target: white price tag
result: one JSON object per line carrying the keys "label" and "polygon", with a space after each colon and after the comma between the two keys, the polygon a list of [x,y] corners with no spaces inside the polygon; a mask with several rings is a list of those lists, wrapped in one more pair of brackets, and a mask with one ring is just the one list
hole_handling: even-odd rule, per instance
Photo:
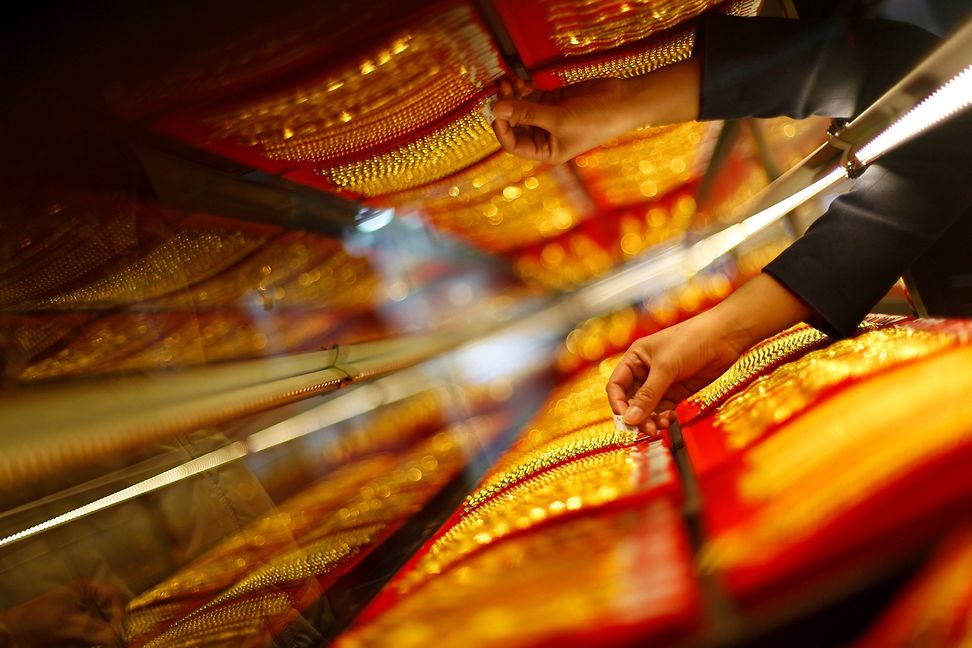
{"label": "white price tag", "polygon": [[639,432],[639,427],[627,424],[623,420],[623,415],[614,414],[613,416],[615,424],[616,431]]}

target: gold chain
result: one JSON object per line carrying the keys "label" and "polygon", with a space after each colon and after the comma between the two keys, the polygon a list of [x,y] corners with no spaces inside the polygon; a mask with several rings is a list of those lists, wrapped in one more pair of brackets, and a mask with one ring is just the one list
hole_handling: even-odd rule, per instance
{"label": "gold chain", "polygon": [[863,378],[879,370],[912,360],[924,357],[953,343],[950,337],[904,328],[892,327],[868,332],[853,338],[837,341],[824,348],[807,354],[778,368],[771,373],[756,380],[743,391],[728,400],[717,409],[713,421],[715,425],[726,431],[730,447],[740,448],[748,445],[772,425],[784,423],[808,408],[825,389],[847,380]]}
{"label": "gold chain", "polygon": [[499,145],[486,118],[482,112],[487,100],[483,100],[454,120],[428,133],[388,151],[350,162],[318,167],[314,172],[326,178],[340,189],[370,197],[407,190],[442,178],[465,168],[499,149]]}

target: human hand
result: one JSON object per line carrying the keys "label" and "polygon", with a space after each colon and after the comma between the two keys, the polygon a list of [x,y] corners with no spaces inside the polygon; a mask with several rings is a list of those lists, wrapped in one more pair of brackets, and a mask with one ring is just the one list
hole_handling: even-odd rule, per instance
{"label": "human hand", "polygon": [[748,348],[757,342],[811,316],[813,312],[806,304],[770,275],[761,272],[714,307],[690,319],[634,342],[622,358],[612,374],[606,387],[610,405],[614,413],[623,415],[625,422],[631,425],[643,424],[644,432],[653,433],[660,427],[667,427],[674,418],[671,409],[681,400],[691,395],[717,378]]}
{"label": "human hand", "polygon": [[501,146],[508,152],[525,158],[547,163],[562,163],[631,129],[622,117],[622,82],[619,78],[591,80],[550,91],[537,91],[529,83],[517,78],[513,82],[502,80],[499,85],[499,100],[493,107],[493,130]]}
{"label": "human hand", "polygon": [[625,79],[613,78],[596,79],[573,84],[552,91],[537,91],[528,83],[519,79],[512,81],[502,80],[499,85],[499,99],[493,107],[493,129],[501,146],[509,153],[545,163],[561,163],[627,132],[644,126],[676,123],[697,119],[699,111],[700,64],[697,58],[689,58],[643,75]]}
{"label": "human hand", "polygon": [[623,414],[625,423],[639,425],[649,434],[670,426],[674,419],[673,409],[678,402],[713,381],[734,363],[749,345],[747,340],[729,333],[714,314],[707,312],[646,337],[636,340],[622,357],[611,376],[606,389],[612,410],[617,414]]}

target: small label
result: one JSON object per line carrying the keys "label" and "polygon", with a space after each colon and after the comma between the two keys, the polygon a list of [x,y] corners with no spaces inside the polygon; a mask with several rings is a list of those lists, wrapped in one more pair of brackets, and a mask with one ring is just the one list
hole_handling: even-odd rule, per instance
{"label": "small label", "polygon": [[492,107],[498,99],[497,95],[493,95],[486,100],[479,108],[480,112],[491,125],[495,121],[495,117],[492,111]]}
{"label": "small label", "polygon": [[627,424],[623,420],[623,415],[614,414],[613,416],[615,424],[616,431],[625,431],[635,433],[639,432],[639,427]]}

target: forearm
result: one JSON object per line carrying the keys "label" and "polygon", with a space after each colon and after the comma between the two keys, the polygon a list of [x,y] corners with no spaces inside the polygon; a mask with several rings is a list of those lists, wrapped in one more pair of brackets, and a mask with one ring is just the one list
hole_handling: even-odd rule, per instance
{"label": "forearm", "polygon": [[736,290],[720,303],[702,315],[716,331],[740,351],[750,347],[760,341],[810,317],[814,314],[811,308],[770,275],[761,273]]}
{"label": "forearm", "polygon": [[701,61],[697,58],[691,58],[662,68],[648,74],[623,80],[621,92],[622,98],[619,104],[623,121],[622,128],[624,132],[647,126],[655,126],[695,120],[699,115],[699,107],[701,72]]}

